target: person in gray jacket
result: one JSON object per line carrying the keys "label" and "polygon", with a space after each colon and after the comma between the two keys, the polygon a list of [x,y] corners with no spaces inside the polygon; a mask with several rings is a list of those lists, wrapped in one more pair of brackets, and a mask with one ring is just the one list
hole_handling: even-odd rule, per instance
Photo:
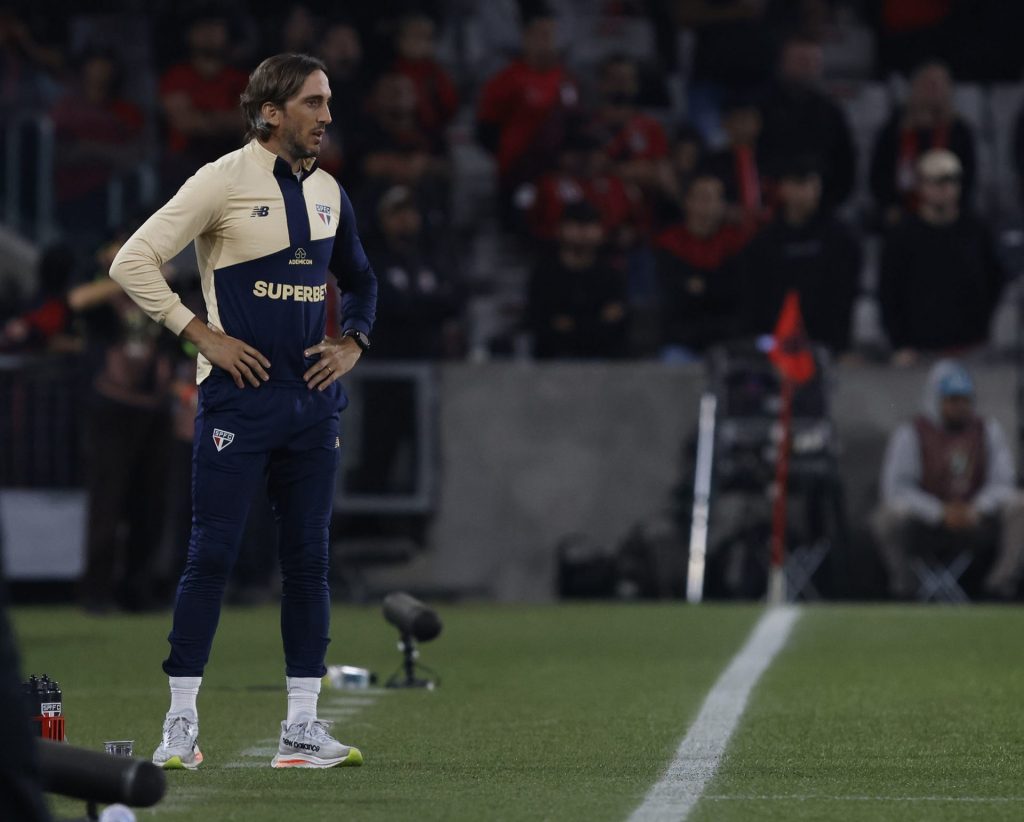
{"label": "person in gray jacket", "polygon": [[982,585],[986,596],[1005,600],[1015,596],[1021,574],[1024,549],[1024,496],[1016,488],[1012,453],[999,422],[975,412],[975,390],[972,378],[963,366],[952,360],[940,360],[930,371],[921,413],[898,427],[889,438],[881,476],[881,505],[872,523],[889,579],[890,594],[905,599],[914,593],[915,585],[910,562],[912,556],[926,552],[941,555],[963,550],[980,551],[996,546],[995,557]]}

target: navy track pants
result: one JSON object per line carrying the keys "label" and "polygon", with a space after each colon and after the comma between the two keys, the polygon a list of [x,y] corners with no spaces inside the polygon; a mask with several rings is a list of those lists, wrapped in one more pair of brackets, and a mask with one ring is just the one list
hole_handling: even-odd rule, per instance
{"label": "navy track pants", "polygon": [[169,676],[202,676],[218,624],[225,586],[238,553],[250,503],[258,486],[265,482],[278,527],[279,552],[282,580],[281,629],[288,677],[322,677],[326,672],[324,660],[329,639],[328,532],[340,454],[339,417],[348,400],[338,382],[322,392],[311,391],[302,384],[267,384],[239,389],[230,380],[213,374],[200,385],[193,451],[192,486],[193,519],[187,561],[178,587],[169,642],[172,648],[162,667]]}

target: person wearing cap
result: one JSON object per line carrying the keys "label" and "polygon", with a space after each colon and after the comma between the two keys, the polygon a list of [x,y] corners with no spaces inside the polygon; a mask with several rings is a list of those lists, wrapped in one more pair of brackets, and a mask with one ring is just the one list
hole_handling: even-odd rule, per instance
{"label": "person wearing cap", "polygon": [[1010,600],[1018,590],[1024,552],[1024,497],[1016,488],[1012,453],[999,422],[975,412],[975,387],[969,372],[954,360],[940,360],[930,371],[920,413],[894,430],[888,442],[881,475],[881,505],[871,522],[887,573],[890,594],[901,599],[913,595],[915,587],[910,559],[927,551],[945,557],[966,549],[981,555],[995,546],[995,556],[982,583],[985,597]]}
{"label": "person wearing cap", "polygon": [[952,79],[948,68],[940,62],[930,61],[921,65],[912,76],[906,103],[895,111],[876,137],[870,163],[870,185],[875,204],[884,223],[892,226],[906,213],[915,210],[918,196],[915,166],[921,156],[930,149],[944,148],[956,155],[962,167],[961,202],[968,201],[973,187],[975,164],[975,140],[968,123],[954,110]]}
{"label": "person wearing cap", "polygon": [[895,364],[906,365],[917,360],[921,352],[949,352],[981,346],[987,341],[990,321],[1004,285],[1005,274],[989,229],[978,217],[961,207],[962,166],[956,155],[945,149],[931,149],[920,158],[917,167],[919,205],[916,212],[905,218],[884,237],[880,272],[879,297],[883,325],[893,349]]}
{"label": "person wearing cap", "polygon": [[779,171],[776,188],[778,206],[775,218],[755,239],[742,258],[745,274],[744,299],[751,333],[767,334],[772,332],[787,292],[797,290],[808,335],[813,341],[826,345],[834,354],[849,349],[852,308],[858,293],[862,253],[859,242],[849,228],[831,214],[821,210],[822,182],[814,157],[791,158]]}

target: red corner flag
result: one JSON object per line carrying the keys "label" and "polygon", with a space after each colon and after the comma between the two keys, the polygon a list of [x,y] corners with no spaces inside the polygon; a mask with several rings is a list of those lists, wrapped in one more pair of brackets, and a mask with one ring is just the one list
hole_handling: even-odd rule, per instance
{"label": "red corner flag", "polygon": [[808,382],[815,374],[815,365],[813,356],[805,330],[799,302],[799,294],[795,291],[789,291],[786,296],[774,330],[774,345],[769,354],[770,359],[784,381],[799,385]]}

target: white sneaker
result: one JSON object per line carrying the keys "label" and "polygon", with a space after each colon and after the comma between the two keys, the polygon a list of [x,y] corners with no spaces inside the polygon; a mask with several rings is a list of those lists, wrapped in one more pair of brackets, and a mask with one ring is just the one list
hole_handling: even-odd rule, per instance
{"label": "white sneaker", "polygon": [[357,748],[340,743],[327,732],[331,723],[315,719],[289,725],[286,721],[281,723],[282,729],[278,753],[272,760],[272,767],[277,768],[299,767],[304,768],[329,768],[339,766],[359,766],[363,764],[362,754]]}
{"label": "white sneaker", "polygon": [[197,723],[184,716],[179,715],[165,720],[161,743],[155,751],[152,759],[153,763],[165,769],[182,769],[195,770],[204,759],[197,743],[199,729]]}

